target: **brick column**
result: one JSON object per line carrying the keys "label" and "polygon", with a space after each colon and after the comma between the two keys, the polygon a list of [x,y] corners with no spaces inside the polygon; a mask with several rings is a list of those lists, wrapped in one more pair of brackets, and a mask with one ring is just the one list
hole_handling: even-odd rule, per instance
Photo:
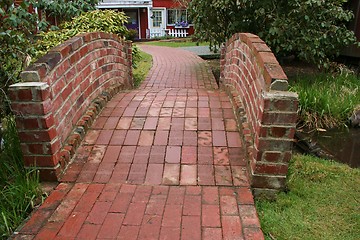
{"label": "brick column", "polygon": [[123,50],[126,54],[126,58],[128,62],[127,64],[128,68],[128,75],[127,86],[133,87],[134,85],[132,69],[132,42],[130,41],[126,41],[124,44],[124,50]]}
{"label": "brick column", "polygon": [[278,189],[282,189],[285,185],[286,176],[288,171],[288,163],[291,158],[293,142],[296,126],[298,102],[297,94],[292,92],[271,91],[269,92],[264,92],[262,95],[264,102],[264,109],[260,125],[257,130],[258,136],[255,140],[252,156],[250,159],[251,176],[252,180],[252,186],[257,194],[265,193],[269,194],[272,188],[276,193]]}
{"label": "brick column", "polygon": [[224,78],[225,78],[224,74],[226,59],[225,61],[226,49],[225,45],[222,45],[220,49],[220,76],[219,85],[222,86],[224,82]]}
{"label": "brick column", "polygon": [[40,178],[43,180],[56,181],[61,169],[59,162],[59,153],[61,146],[60,142],[57,137],[57,133],[55,128],[51,101],[50,96],[50,88],[47,83],[39,82],[26,82],[11,85],[9,89],[10,92],[11,104],[13,112],[17,115],[16,120],[21,146],[24,156],[24,163],[26,167],[36,166],[40,171]]}

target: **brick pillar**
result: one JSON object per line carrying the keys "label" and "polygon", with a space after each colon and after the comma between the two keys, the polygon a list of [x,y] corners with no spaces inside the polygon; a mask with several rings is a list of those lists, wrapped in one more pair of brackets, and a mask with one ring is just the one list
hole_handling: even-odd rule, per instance
{"label": "brick pillar", "polygon": [[133,87],[134,85],[133,79],[132,66],[132,42],[130,41],[125,41],[124,44],[124,51],[126,54],[126,58],[128,61],[127,67],[128,75],[127,86]]}
{"label": "brick pillar", "polygon": [[224,76],[225,78],[224,74],[226,59],[225,60],[226,50],[226,46],[224,45],[222,45],[220,49],[220,74],[219,85],[222,86],[224,82]]}
{"label": "brick pillar", "polygon": [[298,103],[297,94],[292,92],[274,91],[264,92],[262,96],[264,103],[264,110],[260,125],[257,130],[258,134],[258,138],[255,140],[253,152],[250,165],[251,170],[252,186],[254,188],[255,194],[260,194],[265,191],[268,195],[272,191],[277,192],[278,189],[284,189],[286,177],[288,170],[288,163],[291,158],[293,142],[296,126]]}
{"label": "brick pillar", "polygon": [[24,163],[26,167],[36,166],[40,171],[40,178],[43,180],[56,181],[61,170],[59,162],[59,153],[61,146],[59,139],[57,138],[57,134],[54,122],[51,100],[50,95],[51,95],[49,86],[47,83],[39,82],[25,82],[11,85],[9,89],[12,109],[16,116],[17,126],[21,145],[24,156]]}

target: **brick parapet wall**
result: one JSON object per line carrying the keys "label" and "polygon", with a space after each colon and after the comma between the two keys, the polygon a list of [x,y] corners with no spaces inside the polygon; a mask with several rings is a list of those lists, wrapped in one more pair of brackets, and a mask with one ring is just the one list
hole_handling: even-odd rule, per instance
{"label": "brick parapet wall", "polygon": [[17,125],[26,167],[37,165],[40,170],[41,178],[45,180],[57,180],[61,172],[65,169],[86,131],[101,108],[109,98],[121,89],[132,87],[132,54],[131,43],[123,41],[114,34],[98,33],[83,33],[52,49],[48,53],[26,69],[21,75],[24,82],[15,84],[10,87],[10,94],[12,108],[17,116]]}
{"label": "brick parapet wall", "polygon": [[266,192],[267,193],[277,191],[284,188],[286,176],[288,169],[288,163],[292,154],[292,146],[295,130],[297,118],[298,100],[297,94],[288,91],[288,84],[286,76],[271,50],[258,36],[248,33],[240,33],[232,36],[221,50],[221,67],[220,82],[232,97],[236,112],[247,147],[249,162],[248,166],[251,177],[252,186],[256,193]]}

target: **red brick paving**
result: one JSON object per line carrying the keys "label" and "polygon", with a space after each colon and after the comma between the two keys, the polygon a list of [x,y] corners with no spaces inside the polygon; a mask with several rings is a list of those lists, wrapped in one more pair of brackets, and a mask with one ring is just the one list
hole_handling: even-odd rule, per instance
{"label": "red brick paving", "polygon": [[244,148],[236,124],[230,101],[225,93],[218,89],[214,79],[206,63],[191,53],[177,49],[143,46],[143,49],[153,55],[153,67],[140,89],[119,93],[107,105],[100,114],[77,151],[76,157],[59,184],[42,205],[13,237],[17,239],[184,239],[263,239],[247,175]]}

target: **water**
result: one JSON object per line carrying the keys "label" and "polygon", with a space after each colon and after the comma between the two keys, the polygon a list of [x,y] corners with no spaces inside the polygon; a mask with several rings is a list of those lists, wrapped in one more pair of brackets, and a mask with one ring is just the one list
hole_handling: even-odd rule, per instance
{"label": "water", "polygon": [[334,160],[340,162],[345,163],[352,167],[356,168],[360,167],[360,128],[351,128],[349,129],[332,129],[325,132],[318,132],[312,135],[312,139],[313,143],[315,141],[324,151],[329,153],[334,156]]}

